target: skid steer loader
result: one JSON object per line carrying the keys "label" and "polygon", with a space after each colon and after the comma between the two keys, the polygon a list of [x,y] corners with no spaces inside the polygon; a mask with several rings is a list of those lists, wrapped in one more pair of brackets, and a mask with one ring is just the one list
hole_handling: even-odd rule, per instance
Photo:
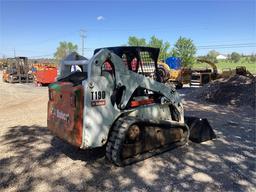
{"label": "skid steer loader", "polygon": [[[61,62],[57,81],[49,86],[48,118],[47,123],[49,128],[53,134],[75,146],[79,147],[83,149],[106,146],[106,158],[118,166],[122,166],[133,163],[182,145],[186,144],[191,137],[195,142],[199,142],[211,139],[215,137],[214,133],[207,120],[203,120],[191,117],[187,118],[188,126],[185,121],[183,107],[180,98],[174,87],[168,87],[159,81],[160,77],[157,71],[157,62],[159,53],[159,49],[146,47],[111,47],[107,48],[96,49],[93,57],[89,60],[81,56],[76,53],[72,53],[65,59]],[[80,70],[71,72],[71,68],[75,66]]]}

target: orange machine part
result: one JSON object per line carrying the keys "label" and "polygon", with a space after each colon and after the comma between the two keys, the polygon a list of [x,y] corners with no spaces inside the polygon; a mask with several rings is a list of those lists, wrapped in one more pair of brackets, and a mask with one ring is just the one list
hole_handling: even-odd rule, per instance
{"label": "orange machine part", "polygon": [[75,146],[80,147],[82,143],[83,123],[83,108],[84,104],[83,99],[84,94],[83,93],[83,88],[81,85],[73,87],[73,84],[69,82],[59,82],[50,85],[49,88],[48,116],[47,123],[49,130],[58,137],[62,139]]}
{"label": "orange machine part", "polygon": [[4,81],[8,81],[9,75],[5,70],[3,73],[3,79]]}
{"label": "orange machine part", "polygon": [[36,69],[36,71],[34,73],[36,83],[41,84],[49,84],[55,82],[55,80],[57,76],[57,69],[56,67],[46,66],[38,66]]}

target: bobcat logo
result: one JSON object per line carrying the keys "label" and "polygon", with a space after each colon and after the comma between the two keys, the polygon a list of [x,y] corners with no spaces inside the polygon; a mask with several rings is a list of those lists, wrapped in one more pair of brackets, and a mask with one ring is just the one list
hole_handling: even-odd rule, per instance
{"label": "bobcat logo", "polygon": [[69,120],[69,114],[67,113],[65,113],[57,109],[53,108],[52,109],[51,111],[53,116],[57,117],[57,118],[68,122]]}

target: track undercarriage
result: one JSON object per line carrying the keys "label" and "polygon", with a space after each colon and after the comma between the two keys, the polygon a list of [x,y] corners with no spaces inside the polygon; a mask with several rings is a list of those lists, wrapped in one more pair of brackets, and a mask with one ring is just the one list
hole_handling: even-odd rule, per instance
{"label": "track undercarriage", "polygon": [[166,151],[185,144],[188,142],[189,134],[189,129],[185,124],[175,123],[174,124],[167,121],[157,121],[145,120],[134,117],[122,117],[116,121],[110,136],[106,148],[106,155],[108,159],[117,165],[122,166],[126,165],[148,158],[152,156]]}

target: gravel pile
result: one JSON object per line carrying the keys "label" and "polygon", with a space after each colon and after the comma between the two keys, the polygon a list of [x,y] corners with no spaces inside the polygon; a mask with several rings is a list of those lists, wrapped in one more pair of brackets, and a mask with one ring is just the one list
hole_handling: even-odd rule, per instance
{"label": "gravel pile", "polygon": [[204,86],[196,92],[192,93],[191,97],[192,96],[198,99],[201,99],[212,103],[225,105],[242,106],[250,106],[254,108],[255,108],[255,103],[256,95],[255,91],[256,81],[256,77],[252,78],[240,75],[235,75],[235,76],[228,78],[222,78],[214,81]]}

